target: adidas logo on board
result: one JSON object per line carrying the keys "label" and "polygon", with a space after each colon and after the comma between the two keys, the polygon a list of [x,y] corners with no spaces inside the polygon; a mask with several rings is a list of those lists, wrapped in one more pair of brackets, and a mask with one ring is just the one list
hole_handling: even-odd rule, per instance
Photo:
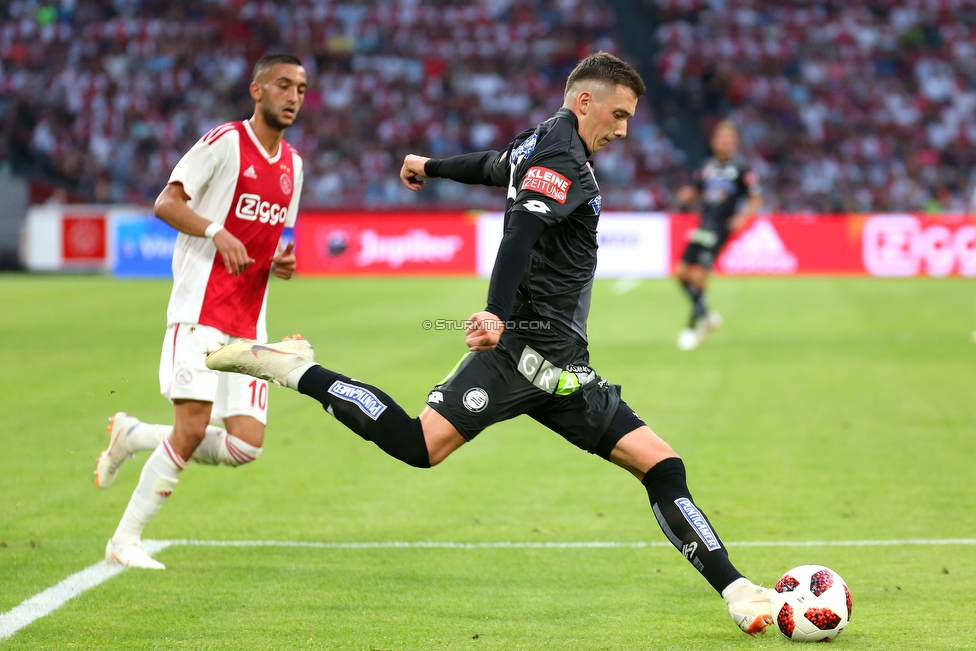
{"label": "adidas logo on board", "polygon": [[735,241],[731,242],[720,259],[720,267],[725,273],[742,274],[791,274],[797,270],[797,257],[787,249],[772,223],[767,219],[761,217],[752,223]]}

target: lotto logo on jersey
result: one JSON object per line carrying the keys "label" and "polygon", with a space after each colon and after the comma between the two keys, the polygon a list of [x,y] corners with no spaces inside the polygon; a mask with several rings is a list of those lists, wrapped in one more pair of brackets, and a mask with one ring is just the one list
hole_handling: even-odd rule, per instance
{"label": "lotto logo on jersey", "polygon": [[244,193],[240,195],[234,215],[243,220],[256,221],[273,225],[286,220],[288,207],[262,200],[259,195]]}
{"label": "lotto logo on jersey", "polygon": [[534,190],[555,200],[564,205],[572,182],[562,175],[545,167],[536,166],[528,168],[521,187],[522,190]]}

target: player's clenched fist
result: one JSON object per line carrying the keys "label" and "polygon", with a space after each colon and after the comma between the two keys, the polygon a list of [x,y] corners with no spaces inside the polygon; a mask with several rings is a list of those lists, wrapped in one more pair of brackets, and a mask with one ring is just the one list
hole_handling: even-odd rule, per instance
{"label": "player's clenched fist", "polygon": [[243,243],[228,231],[226,229],[222,229],[215,234],[213,240],[218,252],[221,254],[227,272],[237,276],[244,272],[249,265],[255,262],[249,255]]}
{"label": "player's clenched fist", "polygon": [[400,174],[400,178],[406,187],[415,192],[419,191],[423,186],[425,182],[422,177],[425,177],[425,165],[430,158],[409,154],[405,158]]}
{"label": "player's clenched fist", "polygon": [[466,329],[466,343],[470,351],[492,350],[497,346],[504,328],[504,323],[495,315],[486,311],[473,314],[468,321]]}

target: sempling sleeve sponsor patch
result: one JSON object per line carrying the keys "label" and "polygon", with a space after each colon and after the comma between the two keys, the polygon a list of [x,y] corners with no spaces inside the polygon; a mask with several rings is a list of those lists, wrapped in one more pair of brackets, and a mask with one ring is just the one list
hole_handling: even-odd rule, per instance
{"label": "sempling sleeve sponsor patch", "polygon": [[524,178],[520,189],[536,191],[564,205],[572,182],[562,175],[546,167],[535,166],[528,169]]}

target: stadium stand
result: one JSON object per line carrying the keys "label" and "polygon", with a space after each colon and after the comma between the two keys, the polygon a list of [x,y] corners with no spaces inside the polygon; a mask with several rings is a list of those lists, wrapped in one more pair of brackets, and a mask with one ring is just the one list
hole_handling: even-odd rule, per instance
{"label": "stadium stand", "polygon": [[976,4],[971,0],[868,0],[860,2],[790,0],[645,0],[645,7],[657,17],[657,73],[670,89],[686,99],[687,110],[697,112],[702,129],[727,115],[739,124],[754,168],[760,171],[769,209],[791,212],[963,211],[976,159]]}
{"label": "stadium stand", "polygon": [[[412,1],[353,3],[300,0],[286,7],[268,1],[202,0],[195,2],[76,0],[55,9],[24,0],[9,3],[0,30],[0,93],[10,126],[4,133],[6,154],[91,200],[147,201],[156,195],[179,156],[213,125],[249,114],[246,88],[251,62],[270,50],[292,49],[306,62],[311,84],[301,118],[286,136],[307,158],[305,204],[362,206],[431,201],[497,207],[496,194],[437,183],[435,192],[414,195],[403,188],[396,177],[403,154],[412,151],[441,156],[502,146],[516,133],[551,114],[561,103],[563,79],[581,55],[599,48],[613,51],[613,13],[593,0],[457,2]],[[645,187],[657,168],[674,164],[677,154],[655,126],[650,110],[643,108],[627,147],[601,157],[601,175],[621,206],[652,207],[663,201]]]}
{"label": "stadium stand", "polygon": [[[403,154],[411,151],[439,156],[503,146],[512,135],[549,115],[560,102],[564,76],[581,55],[600,48],[619,53],[619,31],[644,26],[615,24],[614,4],[587,0],[375,0],[368,2],[237,0],[63,0],[59,3],[13,0],[0,9],[0,160],[88,201],[150,201],[180,155],[213,125],[247,115],[249,63],[270,50],[293,50],[307,63],[311,88],[298,123],[287,136],[307,158],[305,205],[362,207],[432,202],[457,206],[498,207],[495,192],[434,183],[433,190],[416,196],[402,189],[395,174]],[[976,157],[976,1],[964,0],[869,0],[854,4],[837,0],[642,0],[653,38],[654,64],[643,66],[654,96],[642,102],[627,139],[597,156],[606,205],[621,209],[673,208],[673,190],[688,179],[687,166],[699,162],[709,128],[721,117],[731,116],[741,127],[745,152],[762,179],[767,210],[792,212],[963,211]]]}

